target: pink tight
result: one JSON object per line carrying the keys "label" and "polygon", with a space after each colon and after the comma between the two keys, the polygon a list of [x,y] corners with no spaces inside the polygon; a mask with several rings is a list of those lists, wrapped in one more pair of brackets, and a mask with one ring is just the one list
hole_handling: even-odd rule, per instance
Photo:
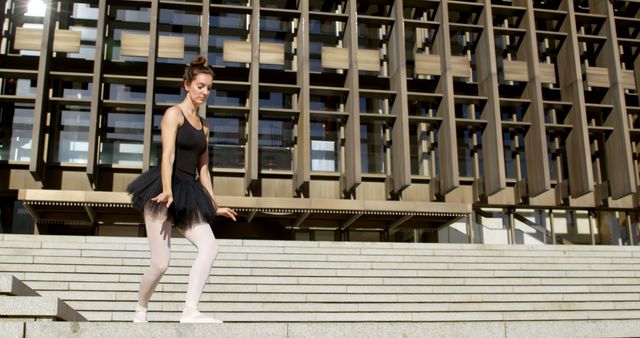
{"label": "pink tight", "polygon": [[[166,215],[154,216],[148,213],[145,208],[145,220],[147,235],[149,241],[151,257],[149,269],[144,274],[139,288],[138,305],[146,308],[151,297],[159,281],[166,271],[170,261],[171,222],[167,219]],[[197,308],[204,286],[209,276],[213,262],[218,252],[218,245],[208,223],[192,224],[189,229],[179,231],[199,250],[190,271],[185,306],[193,309]]]}

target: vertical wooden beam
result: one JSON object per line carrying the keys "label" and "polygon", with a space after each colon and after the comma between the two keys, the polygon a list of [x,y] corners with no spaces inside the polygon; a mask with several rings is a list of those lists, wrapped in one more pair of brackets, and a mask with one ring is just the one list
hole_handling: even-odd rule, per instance
{"label": "vertical wooden beam", "polygon": [[[633,66],[635,77],[636,92],[640,93],[640,56],[637,56],[634,62]],[[640,182],[637,183],[640,184]]]}
{"label": "vertical wooden beam", "polygon": [[590,236],[591,245],[595,245],[596,244],[595,237],[595,232],[593,222],[593,217],[591,209],[590,211],[589,209],[587,214],[588,216],[588,220]]}
{"label": "vertical wooden beam", "polygon": [[467,228],[468,242],[471,244],[475,243],[474,224],[474,214],[476,213],[472,210],[467,216]]}
{"label": "vertical wooden beam", "polygon": [[587,115],[586,111],[578,41],[575,15],[573,0],[564,0],[561,7],[568,12],[561,29],[568,36],[559,52],[557,63],[561,96],[563,101],[568,101],[572,103],[569,116],[572,126],[566,142],[570,190],[573,197],[578,197],[594,190],[594,183],[587,123]]}
{"label": "vertical wooden beam", "polygon": [[151,2],[150,17],[149,45],[149,53],[147,65],[147,74],[144,123],[143,158],[143,171],[147,171],[150,166],[150,161],[152,140],[153,120],[153,114],[155,99],[154,91],[156,62],[158,51],[158,26],[159,4],[159,0],[154,0]]}
{"label": "vertical wooden beam", "polygon": [[627,211],[626,210],[625,215],[626,231],[628,235],[628,245],[632,246],[636,245],[634,243],[633,230],[630,213],[631,212]]}
{"label": "vertical wooden beam", "polygon": [[555,228],[554,220],[553,209],[549,209],[550,228],[551,235],[551,239],[552,245],[556,245],[556,241]]}
{"label": "vertical wooden beam", "polygon": [[87,160],[87,167],[86,172],[90,182],[95,189],[98,181],[99,161],[99,138],[100,118],[102,111],[102,88],[104,51],[106,31],[107,5],[106,0],[99,0],[98,7],[98,15],[93,73],[92,80],[92,88],[89,129],[88,143],[89,141]]}
{"label": "vertical wooden beam", "polygon": [[535,25],[534,9],[532,1],[524,0],[514,0],[514,5],[521,6],[526,8],[526,12],[521,23],[520,27],[526,30],[522,45],[518,53],[519,59],[527,61],[528,75],[529,81],[522,97],[531,100],[524,118],[532,124],[525,136],[525,155],[527,166],[527,180],[529,195],[536,196],[550,189],[550,180],[546,134],[544,119],[544,110],[541,86],[540,70]]}
{"label": "vertical wooden beam", "polygon": [[259,67],[260,25],[260,4],[259,0],[253,0],[252,11],[250,25],[251,53],[251,60],[249,76],[250,87],[249,100],[249,113],[247,121],[247,143],[245,149],[245,167],[244,188],[250,194],[254,183],[258,180],[259,169],[258,165],[259,129],[259,91],[260,87],[259,74]]}
{"label": "vertical wooden beam", "polygon": [[344,35],[344,42],[349,54],[349,67],[346,80],[346,85],[349,91],[346,104],[349,115],[345,128],[345,151],[347,155],[345,158],[345,171],[341,179],[341,190],[345,195],[349,195],[361,182],[361,153],[360,144],[359,93],[359,75],[357,57],[358,48],[357,21],[357,5],[355,1],[348,1],[346,8],[346,13],[348,17]]}
{"label": "vertical wooden beam", "polygon": [[396,0],[392,8],[391,15],[395,21],[389,40],[389,59],[390,81],[390,89],[396,92],[396,96],[390,113],[395,116],[395,121],[392,132],[392,144],[393,160],[391,163],[392,190],[388,193],[396,194],[400,193],[411,184],[411,172],[408,111],[407,83],[406,66],[405,43],[404,17],[403,12],[404,7],[402,0]]}
{"label": "vertical wooden beam", "polygon": [[[200,25],[201,31],[200,30],[199,53],[208,59],[209,41],[209,33],[210,29],[209,25],[210,17],[210,0],[203,0],[202,2],[201,21]],[[206,118],[207,105],[203,104],[199,109],[198,113],[203,117]],[[206,60],[209,62],[211,60]]]}
{"label": "vertical wooden beam", "polygon": [[299,116],[297,130],[297,139],[295,159],[294,184],[294,190],[301,191],[304,185],[309,183],[310,177],[311,150],[310,145],[310,82],[308,74],[310,70],[309,65],[309,17],[308,0],[302,0],[298,3],[301,15],[298,25],[298,31],[296,39],[297,43],[297,82],[299,87],[298,104]]}
{"label": "vertical wooden beam", "polygon": [[199,46],[200,54],[208,58],[209,42],[209,38],[210,28],[209,24],[210,18],[210,6],[211,0],[203,0],[202,3],[201,22],[200,26],[201,26]]}
{"label": "vertical wooden beam", "polygon": [[491,2],[490,0],[484,0],[484,8],[479,21],[484,26],[479,40],[476,57],[477,63],[477,76],[479,95],[487,97],[487,101],[481,114],[482,118],[488,122],[482,134],[482,147],[485,194],[490,195],[506,188],[506,177],[501,120],[496,53]]}
{"label": "vertical wooden beam", "polygon": [[[46,127],[49,108],[49,89],[50,77],[49,73],[52,55],[53,37],[55,22],[53,4],[51,1],[45,1],[46,8],[43,20],[43,29],[38,67],[38,71],[32,134],[32,152],[29,167],[29,171],[36,181],[40,181],[46,184],[46,162],[44,158],[45,154],[45,141],[47,137]],[[50,149],[46,151],[49,153]]]}
{"label": "vertical wooden beam", "polygon": [[600,53],[597,58],[598,65],[608,69],[610,87],[603,101],[612,105],[613,109],[604,123],[608,126],[613,127],[613,131],[605,142],[605,154],[606,158],[607,178],[610,183],[610,190],[612,198],[617,199],[637,192],[637,186],[632,159],[628,120],[622,78],[621,64],[615,22],[615,15],[610,1],[595,1],[590,3],[592,12],[607,16],[602,29],[606,39]]}
{"label": "vertical wooden beam", "polygon": [[459,170],[457,152],[457,137],[455,117],[455,104],[453,82],[453,67],[451,53],[448,2],[442,1],[435,20],[441,23],[435,38],[434,49],[434,53],[440,56],[441,77],[435,92],[442,93],[442,99],[438,108],[437,115],[443,119],[438,132],[438,151],[440,163],[440,192],[443,195],[459,186]]}
{"label": "vertical wooden beam", "polygon": [[514,210],[509,208],[510,209],[506,209],[508,220],[509,232],[508,230],[509,236],[509,241],[511,245],[517,244],[516,241],[515,230],[516,232],[515,223]]}

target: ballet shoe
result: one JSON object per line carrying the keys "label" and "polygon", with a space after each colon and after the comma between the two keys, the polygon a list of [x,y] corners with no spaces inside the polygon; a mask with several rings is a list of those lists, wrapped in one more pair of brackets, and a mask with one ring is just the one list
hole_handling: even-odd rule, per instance
{"label": "ballet shoe", "polygon": [[134,315],[133,322],[136,323],[146,323],[148,322],[147,317],[147,309],[139,306],[136,310]]}
{"label": "ballet shoe", "polygon": [[180,319],[180,323],[212,323],[219,324],[224,322],[213,317],[205,315],[198,311],[197,310],[194,314],[190,315],[185,315],[183,314]]}

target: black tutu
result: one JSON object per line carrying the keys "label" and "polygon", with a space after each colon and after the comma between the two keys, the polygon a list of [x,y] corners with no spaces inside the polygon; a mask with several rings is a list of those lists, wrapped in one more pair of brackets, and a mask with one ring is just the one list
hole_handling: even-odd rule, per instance
{"label": "black tutu", "polygon": [[[194,176],[182,172],[178,170],[174,170],[172,177],[172,184],[173,202],[167,211],[169,217],[177,227],[184,229],[188,228],[193,224],[201,223],[205,222],[211,224],[215,213],[215,206],[210,195]],[[155,167],[141,175],[128,185],[127,190],[132,199],[132,204],[134,208],[140,211],[144,211],[145,205],[149,213],[157,215],[165,212],[166,208],[164,203],[156,203],[150,200],[162,192],[162,183],[160,167]]]}

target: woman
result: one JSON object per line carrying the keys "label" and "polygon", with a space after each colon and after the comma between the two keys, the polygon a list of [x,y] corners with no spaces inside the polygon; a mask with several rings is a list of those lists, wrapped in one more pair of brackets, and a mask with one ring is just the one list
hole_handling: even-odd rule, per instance
{"label": "woman", "polygon": [[182,102],[166,110],[161,123],[162,147],[162,157],[161,166],[144,173],[129,185],[128,191],[132,196],[132,203],[134,207],[144,212],[145,224],[151,252],[150,268],[145,273],[140,284],[137,307],[133,322],[147,322],[147,306],[150,298],[168,266],[170,259],[170,244],[172,223],[197,248],[198,252],[189,276],[185,306],[180,319],[180,323],[221,323],[221,321],[198,312],[198,303],[218,250],[218,246],[209,223],[214,215],[225,216],[235,221],[236,211],[222,207],[218,208],[214,197],[208,164],[208,141],[209,130],[206,120],[197,115],[197,108],[207,101],[212,85],[214,74],[203,56],[199,56],[185,69],[183,85],[187,95]]}

